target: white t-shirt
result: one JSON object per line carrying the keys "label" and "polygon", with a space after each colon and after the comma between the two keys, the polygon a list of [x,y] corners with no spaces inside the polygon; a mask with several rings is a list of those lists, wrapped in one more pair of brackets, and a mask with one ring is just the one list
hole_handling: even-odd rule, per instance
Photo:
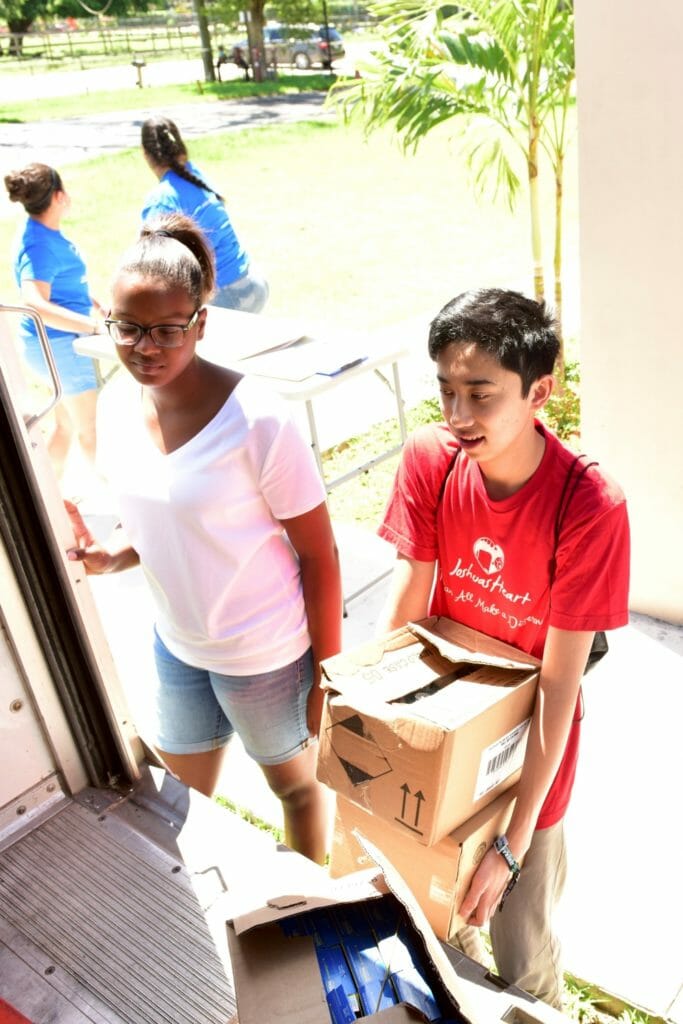
{"label": "white t-shirt", "polygon": [[98,454],[102,470],[119,496],[122,525],[141,562],[157,607],[157,631],[167,648],[185,663],[231,675],[248,675],[282,667],[299,657],[310,645],[298,560],[279,521],[306,513],[325,501],[325,491],[311,450],[290,419],[284,401],[250,378],[243,378],[215,417],[193,439],[166,456],[155,446],[144,425],[139,384],[119,374],[102,392],[98,417]]}

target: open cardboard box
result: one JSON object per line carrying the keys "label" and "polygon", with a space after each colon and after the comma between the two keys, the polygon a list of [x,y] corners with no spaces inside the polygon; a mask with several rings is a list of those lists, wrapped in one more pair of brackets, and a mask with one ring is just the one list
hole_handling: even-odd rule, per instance
{"label": "open cardboard box", "polygon": [[[375,867],[335,881],[322,872],[315,879],[312,875],[305,893],[271,895],[250,912],[242,913],[228,922],[228,938],[240,1024],[330,1024],[332,1019],[327,993],[316,950],[317,940],[299,925],[303,916],[331,910],[342,921],[348,913],[351,922],[364,905],[388,899],[397,900],[422,961],[422,975],[431,974],[431,983],[438,992],[441,1008],[437,1020],[457,1024],[476,1024],[466,1013],[467,994],[460,993],[457,975],[405,884],[388,864],[379,869]],[[374,1013],[363,1013],[363,1020],[402,1024],[430,1019],[406,1003],[397,1003]],[[383,857],[367,842],[368,853],[376,865]],[[398,962],[387,966],[399,968],[403,965]]]}
{"label": "open cardboard box", "polygon": [[431,617],[395,631],[381,639],[323,661],[323,686],[326,691],[318,760],[318,778],[342,796],[396,826],[425,846],[437,843],[518,780],[525,752],[527,733],[535,699],[540,661],[513,648],[443,617]]}
{"label": "open cardboard box", "polygon": [[407,884],[438,938],[449,942],[465,924],[458,912],[476,869],[495,838],[506,832],[516,800],[516,786],[501,794],[442,840],[430,847],[418,847],[401,829],[378,818],[337,794],[334,830],[329,869],[331,876],[336,878],[371,867],[372,861],[358,836],[369,839],[375,847],[383,852]]}
{"label": "open cardboard box", "polygon": [[[413,1024],[431,1019],[446,1024],[558,1024],[567,1019],[556,1011],[491,974],[475,962],[439,942],[406,883],[383,853],[359,834],[369,859],[378,866],[334,880],[312,863],[300,867],[304,859],[293,853],[276,854],[272,870],[260,880],[260,896],[253,890],[247,895],[241,894],[243,905],[227,922],[227,934],[240,1024],[331,1024],[331,1016],[313,935],[288,926],[287,922],[321,911],[336,912],[336,908],[354,908],[391,897],[405,914],[405,924],[415,948],[420,951],[424,974],[441,1002],[439,1018],[433,1018],[403,1001],[359,1019],[385,1024]],[[401,962],[389,965],[401,969]],[[293,874],[288,868],[299,866]]]}

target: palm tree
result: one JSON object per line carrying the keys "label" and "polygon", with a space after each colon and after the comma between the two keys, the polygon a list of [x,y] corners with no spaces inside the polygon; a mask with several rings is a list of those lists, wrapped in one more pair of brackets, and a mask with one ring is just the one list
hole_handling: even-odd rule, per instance
{"label": "palm tree", "polygon": [[340,103],[347,117],[361,115],[368,131],[392,122],[406,149],[414,148],[434,127],[453,118],[461,118],[463,145],[477,191],[501,194],[511,208],[519,193],[521,175],[514,169],[521,159],[526,169],[529,199],[534,294],[540,301],[545,295],[539,185],[539,158],[541,147],[548,153],[556,182],[555,229],[555,300],[557,317],[561,323],[562,180],[567,138],[567,113],[571,104],[574,77],[573,12],[570,0],[466,0],[456,6],[439,0],[377,0],[371,10],[379,17],[386,44],[363,69],[363,77],[350,84],[339,83],[332,100]]}

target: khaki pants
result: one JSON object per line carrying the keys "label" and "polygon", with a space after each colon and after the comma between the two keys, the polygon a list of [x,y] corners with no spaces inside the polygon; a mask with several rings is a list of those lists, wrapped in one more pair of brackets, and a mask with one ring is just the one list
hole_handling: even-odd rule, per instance
{"label": "khaki pants", "polygon": [[[489,925],[493,952],[498,972],[504,980],[519,987],[556,1008],[561,1009],[563,977],[560,961],[560,944],[552,929],[552,914],[563,890],[566,876],[566,853],[562,821],[555,825],[535,832],[517,884],[505,901],[503,910],[494,912]],[[485,962],[485,953],[478,928],[467,927],[456,935],[456,943],[463,952],[481,962]]]}

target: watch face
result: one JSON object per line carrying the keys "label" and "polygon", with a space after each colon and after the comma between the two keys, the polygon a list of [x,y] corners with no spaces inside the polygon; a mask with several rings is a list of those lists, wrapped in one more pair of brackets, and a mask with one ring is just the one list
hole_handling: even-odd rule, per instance
{"label": "watch face", "polygon": [[500,853],[511,871],[518,873],[519,869],[516,861],[509,847],[506,836],[499,836],[494,842],[494,847],[497,852]]}

